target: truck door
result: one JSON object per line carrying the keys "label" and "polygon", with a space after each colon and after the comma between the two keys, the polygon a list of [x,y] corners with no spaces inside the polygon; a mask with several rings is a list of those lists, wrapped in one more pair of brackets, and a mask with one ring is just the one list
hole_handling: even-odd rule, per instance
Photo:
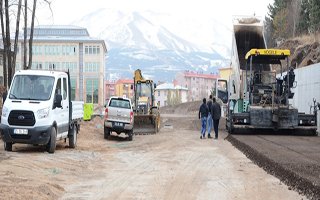
{"label": "truck door", "polygon": [[59,139],[67,137],[69,124],[68,122],[69,114],[69,105],[67,95],[67,87],[64,85],[68,84],[64,81],[66,81],[66,78],[64,77],[59,77],[57,81],[57,84],[55,90],[55,95],[58,94],[62,95],[62,107],[60,108],[55,108],[54,112],[55,114],[55,120],[57,123],[57,139]]}

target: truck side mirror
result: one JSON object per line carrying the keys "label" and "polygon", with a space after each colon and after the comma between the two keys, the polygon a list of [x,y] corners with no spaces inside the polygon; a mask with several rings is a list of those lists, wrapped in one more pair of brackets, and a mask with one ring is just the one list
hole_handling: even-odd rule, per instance
{"label": "truck side mirror", "polygon": [[55,95],[54,104],[54,108],[58,107],[59,108],[63,107],[62,106],[61,101],[62,103],[62,95],[61,94],[57,94]]}

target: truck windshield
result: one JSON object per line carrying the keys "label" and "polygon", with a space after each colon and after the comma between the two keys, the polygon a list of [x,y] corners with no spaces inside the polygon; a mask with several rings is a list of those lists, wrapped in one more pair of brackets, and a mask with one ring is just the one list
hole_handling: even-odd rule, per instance
{"label": "truck windshield", "polygon": [[46,100],[50,99],[54,82],[54,77],[47,76],[33,75],[16,75],[14,79],[12,84],[12,88],[10,90],[9,98],[11,99],[28,100]]}

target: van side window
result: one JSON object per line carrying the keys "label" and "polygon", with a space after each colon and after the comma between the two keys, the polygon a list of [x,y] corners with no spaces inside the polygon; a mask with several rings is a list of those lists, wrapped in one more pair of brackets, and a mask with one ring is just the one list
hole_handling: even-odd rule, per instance
{"label": "van side window", "polygon": [[65,78],[63,78],[63,99],[66,100],[67,98],[67,79]]}
{"label": "van side window", "polygon": [[61,84],[61,78],[59,78],[57,82],[56,89],[55,90],[55,94],[60,94],[61,96],[61,87],[62,89]]}

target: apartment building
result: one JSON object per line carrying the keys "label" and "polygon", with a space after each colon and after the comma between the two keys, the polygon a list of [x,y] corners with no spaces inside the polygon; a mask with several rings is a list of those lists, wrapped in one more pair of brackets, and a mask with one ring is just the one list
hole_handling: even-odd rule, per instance
{"label": "apartment building", "polygon": [[134,93],[133,88],[131,90],[131,87],[134,83],[135,82],[131,79],[120,79],[116,81],[115,86],[115,92],[116,96],[119,96],[129,98],[133,98]]}
{"label": "apartment building", "polygon": [[155,97],[156,101],[160,107],[169,105],[173,105],[187,102],[188,89],[184,87],[177,85],[172,84],[174,83],[165,83],[158,85],[155,90]]}
{"label": "apartment building", "polygon": [[[36,26],[34,29],[34,33],[32,55],[32,69],[57,70],[70,71],[72,92],[72,100],[78,100],[97,105],[104,105],[105,100],[104,89],[105,60],[107,49],[104,40],[98,39],[91,37],[85,28],[74,26],[53,26]],[[21,69],[23,64],[23,37],[19,37],[19,50],[17,56],[16,70]],[[31,30],[28,27],[28,36]]]}
{"label": "apartment building", "polygon": [[224,68],[220,68],[219,71],[220,78],[224,79],[228,81],[229,81],[230,76],[232,72],[232,68],[230,67],[226,67]]}
{"label": "apartment building", "polygon": [[187,71],[183,71],[185,72],[180,72],[176,74],[176,78],[175,81],[177,84],[182,86],[188,89],[188,94],[187,98],[188,102],[201,100],[204,98],[208,98],[211,93],[212,90],[213,92],[214,85],[216,81],[219,77],[219,75],[213,74],[205,74],[197,72]]}

